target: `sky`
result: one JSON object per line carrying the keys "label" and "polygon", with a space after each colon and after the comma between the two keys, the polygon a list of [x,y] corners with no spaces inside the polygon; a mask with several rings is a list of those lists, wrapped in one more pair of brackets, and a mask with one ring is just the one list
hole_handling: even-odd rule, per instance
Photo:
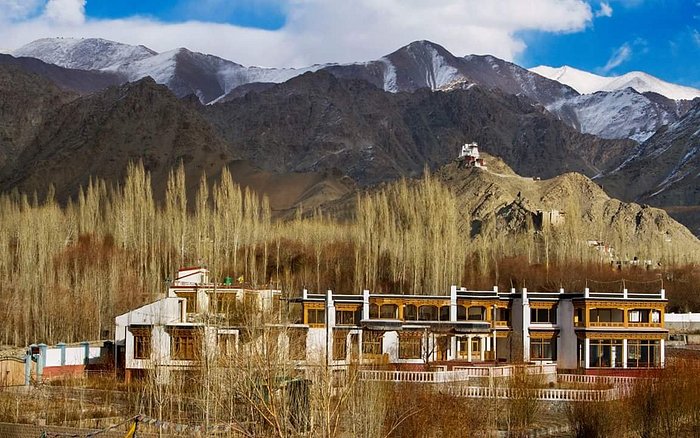
{"label": "sky", "polygon": [[442,45],[456,55],[491,54],[526,67],[568,65],[603,75],[616,75],[635,70],[641,70],[671,82],[700,87],[700,0],[322,0],[0,0],[0,49],[10,51],[38,38],[51,37],[99,37],[131,44],[142,44],[156,51],[165,51],[180,47],[220,56],[245,65],[300,67],[316,63],[364,61],[378,58],[416,40],[426,39]]}

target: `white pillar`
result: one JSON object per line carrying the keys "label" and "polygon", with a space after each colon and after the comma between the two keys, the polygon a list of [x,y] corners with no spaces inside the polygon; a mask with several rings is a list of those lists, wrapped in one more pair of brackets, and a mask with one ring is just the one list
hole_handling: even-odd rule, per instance
{"label": "white pillar", "polygon": [[585,369],[589,368],[590,362],[590,339],[586,338],[585,337],[584,344],[584,367]]}
{"label": "white pillar", "polygon": [[362,319],[364,320],[368,320],[369,318],[369,301],[370,295],[369,290],[363,290],[363,300]]}
{"label": "white pillar", "polygon": [[662,339],[660,341],[660,363],[661,367],[665,367],[665,341],[666,340]]}
{"label": "white pillar", "polygon": [[492,350],[493,352],[494,361],[496,362],[498,361],[497,354],[497,343],[496,345],[497,333],[495,329],[493,332]]}
{"label": "white pillar", "polygon": [[450,291],[450,321],[454,322],[457,321],[457,287],[454,285],[452,285]]}
{"label": "white pillar", "polygon": [[482,363],[485,359],[485,350],[486,344],[484,341],[484,337],[480,337],[480,361],[482,361]]}
{"label": "white pillar", "polygon": [[615,364],[617,357],[616,357],[617,355],[615,345],[612,345],[611,348],[611,363],[610,367],[613,368],[615,368]]}
{"label": "white pillar", "polygon": [[455,336],[451,336],[450,341],[450,350],[448,358],[450,360],[454,360],[456,359],[458,355],[457,350],[457,337]]}
{"label": "white pillar", "polygon": [[623,368],[627,368],[628,356],[628,342],[626,338],[622,340],[622,366]]}
{"label": "white pillar", "polygon": [[468,361],[471,362],[472,362],[472,353],[473,355],[472,348],[472,335],[468,335],[467,339],[468,347],[467,345],[468,357]]}

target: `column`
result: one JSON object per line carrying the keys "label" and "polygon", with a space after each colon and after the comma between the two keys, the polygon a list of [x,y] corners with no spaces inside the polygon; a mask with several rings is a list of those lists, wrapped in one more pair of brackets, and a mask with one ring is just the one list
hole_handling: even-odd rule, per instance
{"label": "column", "polygon": [[458,355],[457,350],[457,338],[456,336],[452,336],[450,340],[450,352],[448,358],[449,360],[453,360],[457,359]]}
{"label": "column", "polygon": [[457,287],[454,285],[452,285],[450,291],[450,321],[454,322],[457,321]]}
{"label": "column", "polygon": [[470,362],[472,362],[472,353],[473,355],[472,348],[472,335],[468,335],[467,339],[468,347],[467,349],[468,355],[467,355],[469,363]]}
{"label": "column", "polygon": [[60,351],[60,365],[65,367],[66,363],[66,344],[62,342],[56,344]]}
{"label": "column", "polygon": [[627,368],[628,356],[628,342],[626,338],[622,340],[622,366],[623,368]]}
{"label": "column", "polygon": [[496,362],[498,362],[497,351],[497,343],[496,345],[497,333],[495,329],[493,332],[492,348],[494,360]]}
{"label": "column", "polygon": [[25,354],[24,373],[25,373],[24,378],[24,380],[25,386],[29,386],[31,382],[31,369],[32,363],[31,348],[30,346],[30,350]]}
{"label": "column", "polygon": [[362,319],[364,320],[368,320],[369,318],[369,302],[370,294],[369,290],[363,290],[363,300]]}
{"label": "column", "polygon": [[37,359],[37,383],[41,383],[43,379],[44,368],[46,365],[47,345],[42,343],[38,344],[39,350],[39,356]]}
{"label": "column", "polygon": [[482,361],[482,363],[485,359],[485,350],[486,344],[484,341],[484,337],[480,337],[480,361]]}
{"label": "column", "polygon": [[590,339],[586,338],[584,340],[584,367],[585,369],[589,368],[590,360]]}
{"label": "column", "polygon": [[665,340],[662,338],[660,341],[660,365],[661,367],[665,367]]}
{"label": "column", "polygon": [[615,368],[615,364],[617,357],[616,357],[617,355],[615,345],[612,345],[611,348],[611,362],[610,366],[611,368]]}

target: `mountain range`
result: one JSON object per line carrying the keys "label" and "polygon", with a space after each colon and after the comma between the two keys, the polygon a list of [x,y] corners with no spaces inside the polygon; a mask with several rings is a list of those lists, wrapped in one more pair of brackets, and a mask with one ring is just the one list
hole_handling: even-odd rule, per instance
{"label": "mountain range", "polygon": [[[325,64],[293,69],[251,67],[182,48],[160,54],[146,48],[97,39],[40,39],[0,58],[0,189],[45,190],[46,181],[53,181],[59,195],[70,196],[93,175],[117,181],[126,162],[140,158],[154,174],[154,183],[162,185],[169,169],[182,161],[195,179],[203,172],[214,178],[223,164],[238,163],[250,184],[263,184],[270,194],[285,180],[274,175],[294,174],[305,184],[286,200],[279,199],[279,209],[291,208],[303,199],[317,205],[326,195],[309,200],[309,194],[339,194],[399,177],[419,175],[425,166],[437,168],[453,160],[461,143],[476,140],[483,149],[502,158],[521,175],[551,177],[573,170],[592,177],[617,197],[683,210],[679,215],[697,232],[700,219],[685,210],[698,204],[696,159],[699,100],[677,100],[678,92],[689,98],[700,92],[639,74],[610,79],[564,69],[527,69],[489,55],[455,56],[437,44],[419,40],[374,61],[345,64]],[[86,154],[96,158],[86,163]]]}

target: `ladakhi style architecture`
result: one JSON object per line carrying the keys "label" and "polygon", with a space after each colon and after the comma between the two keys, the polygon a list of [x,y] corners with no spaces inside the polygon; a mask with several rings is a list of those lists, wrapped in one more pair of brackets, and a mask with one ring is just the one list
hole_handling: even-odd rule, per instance
{"label": "ladakhi style architecture", "polygon": [[[304,290],[300,297],[284,298],[278,289],[250,290],[210,282],[205,268],[182,269],[165,298],[116,317],[117,365],[129,379],[157,367],[166,373],[194,368],[203,350],[224,354],[240,347],[247,323],[263,312],[274,317],[265,321],[280,338],[277,345],[287,349],[289,360],[301,367],[311,363],[342,367],[351,363],[394,370],[448,370],[476,365],[496,366],[518,363],[552,364],[559,369],[594,374],[634,374],[634,370],[664,367],[664,340],[668,331],[664,328],[665,290],[652,294],[623,291],[619,293],[573,292],[534,292],[523,289],[475,291],[453,286],[448,295],[431,296],[363,293],[355,295],[314,294]],[[290,321],[281,315],[294,315]]]}

